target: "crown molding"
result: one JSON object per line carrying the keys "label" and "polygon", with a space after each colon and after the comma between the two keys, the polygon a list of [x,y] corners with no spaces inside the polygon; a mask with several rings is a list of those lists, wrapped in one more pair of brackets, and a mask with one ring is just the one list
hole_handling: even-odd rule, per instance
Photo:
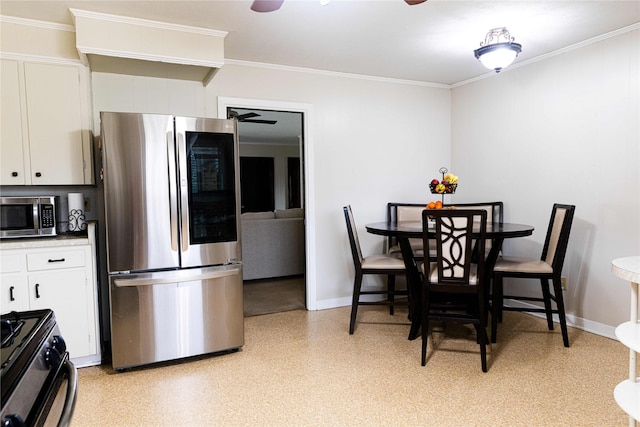
{"label": "crown molding", "polygon": [[77,60],[66,58],[43,56],[22,53],[0,52],[0,59],[5,59],[19,61],[30,62],[34,62],[54,64],[68,65],[79,66],[84,66],[81,60]]}
{"label": "crown molding", "polygon": [[0,23],[8,23],[50,29],[61,31],[75,32],[75,27],[71,25],[62,24],[36,20],[23,18],[8,16],[4,15],[0,15]]}
{"label": "crown molding", "polygon": [[450,85],[442,84],[400,79],[382,77],[350,73],[331,71],[300,67],[250,61],[225,58],[225,64],[267,69],[305,73],[328,76],[358,79],[398,84],[403,84],[426,87],[449,89]]}

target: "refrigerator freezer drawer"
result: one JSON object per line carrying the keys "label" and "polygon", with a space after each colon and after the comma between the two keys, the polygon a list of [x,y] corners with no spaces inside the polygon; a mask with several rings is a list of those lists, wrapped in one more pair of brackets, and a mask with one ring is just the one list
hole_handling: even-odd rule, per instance
{"label": "refrigerator freezer drawer", "polygon": [[119,369],[227,350],[240,348],[244,343],[244,329],[242,271],[241,264],[223,266],[162,272],[110,276],[112,365],[114,369]]}

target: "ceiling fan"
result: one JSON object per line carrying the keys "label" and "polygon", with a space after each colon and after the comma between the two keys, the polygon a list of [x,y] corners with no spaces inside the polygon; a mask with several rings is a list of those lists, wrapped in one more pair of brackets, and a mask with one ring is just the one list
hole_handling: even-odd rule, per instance
{"label": "ceiling fan", "polygon": [[[270,12],[278,10],[284,2],[284,0],[254,0],[251,6],[251,10],[258,12]],[[423,3],[428,0],[404,0],[407,4],[411,5],[415,5]]]}
{"label": "ceiling fan", "polygon": [[254,112],[251,112],[243,114],[239,114],[238,112],[231,110],[229,113],[229,119],[236,119],[240,122],[251,123],[268,124],[272,125],[278,122],[274,120],[252,119],[255,117],[260,117],[261,115]]}

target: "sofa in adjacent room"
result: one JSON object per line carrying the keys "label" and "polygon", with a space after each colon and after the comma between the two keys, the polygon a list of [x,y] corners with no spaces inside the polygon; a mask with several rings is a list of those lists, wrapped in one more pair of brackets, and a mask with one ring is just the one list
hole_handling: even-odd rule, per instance
{"label": "sofa in adjacent room", "polygon": [[286,209],[266,212],[249,212],[241,215],[241,234],[243,273],[243,280],[253,280],[304,274],[305,264],[304,209]]}

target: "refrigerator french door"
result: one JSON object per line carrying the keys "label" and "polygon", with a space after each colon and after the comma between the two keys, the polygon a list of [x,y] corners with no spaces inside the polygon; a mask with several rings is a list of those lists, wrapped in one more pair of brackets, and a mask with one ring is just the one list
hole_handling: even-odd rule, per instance
{"label": "refrigerator french door", "polygon": [[239,224],[239,167],[236,122],[231,120],[178,117],[168,115],[101,112],[101,130],[107,250],[107,268],[109,273],[112,359],[115,369],[237,348],[243,345],[242,269]]}

